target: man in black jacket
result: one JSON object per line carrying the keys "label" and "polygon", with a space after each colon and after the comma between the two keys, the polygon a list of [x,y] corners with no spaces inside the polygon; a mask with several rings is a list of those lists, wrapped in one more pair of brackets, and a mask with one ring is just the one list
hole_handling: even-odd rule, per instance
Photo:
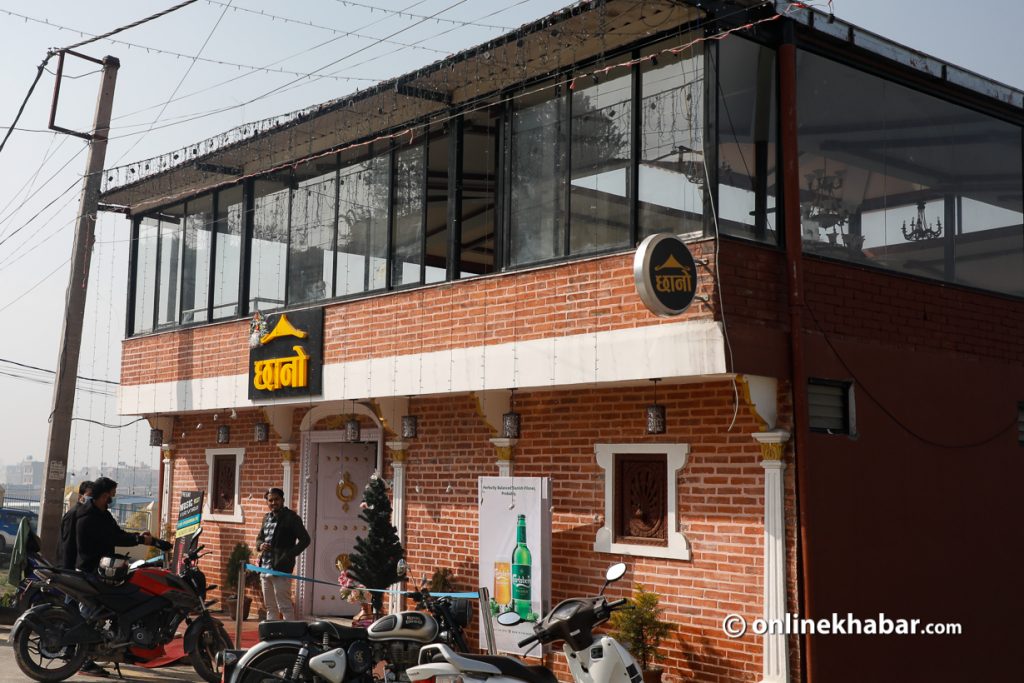
{"label": "man in black jacket", "polygon": [[62,518],[60,528],[60,544],[58,548],[58,566],[65,569],[74,569],[76,565],[77,555],[76,512],[92,497],[93,482],[87,480],[80,483],[78,502],[69,508]]}
{"label": "man in black jacket", "polygon": [[100,559],[114,555],[116,546],[129,547],[141,544],[153,545],[153,537],[148,531],[141,534],[126,532],[122,530],[108,509],[116,496],[117,482],[105,477],[99,477],[93,484],[93,497],[76,511],[77,553],[76,568],[82,571],[92,572],[98,568]]}
{"label": "man in black jacket", "polygon": [[[265,495],[270,511],[266,514],[256,540],[260,566],[290,574],[294,569],[297,556],[303,552],[310,543],[311,539],[298,515],[284,505],[284,494],[281,488],[270,488]],[[269,619],[294,619],[294,610],[291,598],[291,578],[263,574],[260,579]]]}

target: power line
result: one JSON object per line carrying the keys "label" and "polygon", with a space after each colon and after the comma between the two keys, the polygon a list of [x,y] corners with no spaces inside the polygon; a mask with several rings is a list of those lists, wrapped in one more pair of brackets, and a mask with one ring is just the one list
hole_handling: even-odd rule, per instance
{"label": "power line", "polygon": [[5,310],[20,300],[50,278],[71,261],[71,257],[68,257],[53,270],[17,297],[6,304],[0,307],[0,312]]}
{"label": "power line", "polygon": [[[248,69],[255,72],[280,73],[285,75],[300,76],[305,75],[301,72],[271,68],[269,66],[261,67],[210,58],[197,58],[201,62],[242,69]],[[0,13],[27,21],[82,35],[92,35],[88,32],[55,23],[45,19],[41,19],[0,8]],[[193,56],[169,50],[118,39],[105,38],[108,42],[131,48],[144,50],[149,53],[156,53],[181,58],[192,59]],[[373,78],[343,76],[332,76],[331,79],[341,81],[362,81],[373,82]],[[66,78],[79,78],[87,74],[80,75]]]}
{"label": "power line", "polygon": [[108,32],[79,42],[75,44],[63,48],[63,50],[72,50],[102,39],[106,39],[113,35],[138,26],[166,15],[196,2],[198,0],[186,0],[179,4]]}
{"label": "power line", "polygon": [[427,20],[434,20],[438,22],[454,24],[460,26],[468,26],[509,31],[513,30],[513,27],[502,26],[477,23],[472,21],[464,21],[445,18],[440,18],[436,15],[445,12],[448,8],[430,16],[412,13],[404,10],[395,10],[379,7],[350,0],[335,0],[335,1],[347,6],[359,7],[364,9],[368,9],[372,12],[382,12],[400,17],[407,17],[413,19],[421,19],[417,24],[422,23]]}

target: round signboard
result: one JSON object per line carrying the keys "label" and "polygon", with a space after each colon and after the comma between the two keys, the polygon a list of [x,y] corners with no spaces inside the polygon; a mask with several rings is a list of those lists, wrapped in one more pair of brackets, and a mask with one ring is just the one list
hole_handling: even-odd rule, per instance
{"label": "round signboard", "polygon": [[673,233],[659,233],[648,237],[638,246],[634,261],[634,278],[640,298],[649,309],[659,316],[666,317],[682,314],[690,305],[696,295],[697,281],[696,264],[686,244]]}

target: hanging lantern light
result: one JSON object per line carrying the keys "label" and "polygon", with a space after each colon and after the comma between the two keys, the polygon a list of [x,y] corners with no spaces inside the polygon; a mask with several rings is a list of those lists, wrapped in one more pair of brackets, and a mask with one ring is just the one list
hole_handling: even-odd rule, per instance
{"label": "hanging lantern light", "polygon": [[401,417],[401,435],[403,439],[413,439],[418,437],[418,417],[415,415],[406,415]]}
{"label": "hanging lantern light", "polygon": [[351,403],[352,411],[349,419],[345,424],[345,429],[347,440],[350,442],[357,442],[361,441],[361,430],[359,421],[355,413],[354,400]]}
{"label": "hanging lantern light", "polygon": [[217,430],[217,444],[230,444],[230,427],[227,425],[220,425]]}
{"label": "hanging lantern light", "polygon": [[262,443],[268,441],[269,437],[269,425],[265,422],[257,422],[254,427],[254,441]]}
{"label": "hanging lantern light", "polygon": [[664,434],[666,431],[666,413],[665,406],[657,404],[657,384],[661,379],[652,379],[651,381],[654,385],[654,404],[646,406],[646,430],[647,434]]}
{"label": "hanging lantern light", "polygon": [[150,429],[149,446],[160,447],[163,443],[163,429]]}
{"label": "hanging lantern light", "polygon": [[510,399],[510,411],[502,415],[502,434],[503,438],[519,438],[520,434],[521,418],[520,414],[515,411],[514,401],[515,389],[512,389]]}

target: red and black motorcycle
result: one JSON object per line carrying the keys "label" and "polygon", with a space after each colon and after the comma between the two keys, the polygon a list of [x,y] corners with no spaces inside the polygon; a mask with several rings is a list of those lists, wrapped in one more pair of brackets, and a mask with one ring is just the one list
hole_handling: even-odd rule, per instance
{"label": "red and black motorcycle", "polygon": [[[10,638],[18,665],[27,676],[41,682],[61,681],[76,673],[86,661],[138,664],[160,658],[183,622],[187,624],[183,641],[184,649],[200,676],[211,683],[221,681],[216,662],[216,653],[233,645],[222,623],[210,614],[205,596],[208,589],[204,575],[197,565],[203,546],[198,545],[198,530],[182,559],[180,574],[158,566],[162,559],[129,565],[126,558],[103,558],[99,571],[94,574],[62,569],[37,567],[35,571],[48,590],[61,592],[72,600],[62,605],[50,603],[37,605],[21,615],[12,628]],[[171,544],[157,540],[158,547],[167,551]]]}

